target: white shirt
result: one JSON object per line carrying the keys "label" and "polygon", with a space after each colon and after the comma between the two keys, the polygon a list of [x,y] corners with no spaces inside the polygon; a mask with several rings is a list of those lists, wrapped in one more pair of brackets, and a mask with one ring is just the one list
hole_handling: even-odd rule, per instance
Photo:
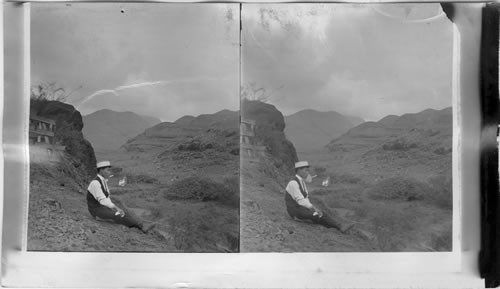
{"label": "white shirt", "polygon": [[[303,196],[300,190],[299,184],[294,180],[293,180],[288,183],[288,184],[286,188],[287,193],[300,205],[305,207],[309,209],[313,208],[313,206],[310,202],[308,198]],[[297,179],[300,181],[303,188],[308,195],[307,185],[306,187],[305,182],[299,175],[296,175]]]}
{"label": "white shirt", "polygon": [[[115,206],[111,200],[109,196],[107,198],[102,189],[100,184],[98,180],[93,180],[89,185],[88,190],[100,204],[109,208],[114,208]],[[108,193],[109,195],[109,189],[107,185],[107,179],[98,174],[98,177],[102,182],[104,186]]]}

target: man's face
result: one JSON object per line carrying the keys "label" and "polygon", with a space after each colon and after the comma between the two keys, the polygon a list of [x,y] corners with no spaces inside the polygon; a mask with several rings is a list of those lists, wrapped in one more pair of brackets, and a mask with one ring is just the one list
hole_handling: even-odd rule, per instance
{"label": "man's face", "polygon": [[310,173],[309,171],[309,167],[302,167],[304,168],[300,168],[298,171],[299,176],[302,178],[306,178],[309,173]]}
{"label": "man's face", "polygon": [[105,167],[107,168],[101,169],[100,174],[105,178],[109,178],[111,175],[112,174],[111,169],[110,167]]}

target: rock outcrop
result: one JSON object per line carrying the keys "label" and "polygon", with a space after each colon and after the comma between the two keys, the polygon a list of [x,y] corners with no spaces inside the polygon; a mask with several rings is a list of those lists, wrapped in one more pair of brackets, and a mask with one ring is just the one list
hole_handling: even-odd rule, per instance
{"label": "rock outcrop", "polygon": [[258,145],[262,145],[266,147],[267,153],[273,158],[272,161],[275,166],[290,175],[293,171],[294,164],[298,159],[294,145],[286,138],[284,131],[286,125],[283,115],[275,106],[263,102],[244,99],[242,103],[242,118],[249,119],[256,121],[255,135],[255,139]]}
{"label": "rock outcrop", "polygon": [[94,150],[90,142],[85,139],[82,132],[84,126],[81,114],[71,105],[57,101],[32,101],[31,106],[30,113],[46,118],[52,119],[56,121],[55,141],[65,146],[65,151],[74,159],[72,162],[77,168],[81,168],[90,176],[95,175],[96,158]]}

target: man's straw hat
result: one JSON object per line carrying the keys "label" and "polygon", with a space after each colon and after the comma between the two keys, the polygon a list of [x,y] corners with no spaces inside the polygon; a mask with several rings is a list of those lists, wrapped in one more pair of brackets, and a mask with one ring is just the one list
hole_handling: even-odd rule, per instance
{"label": "man's straw hat", "polygon": [[104,161],[97,163],[97,169],[101,168],[110,167],[111,167],[111,165],[109,161]]}
{"label": "man's straw hat", "polygon": [[298,161],[300,162],[296,162],[295,165],[295,169],[306,167],[310,167],[309,163],[306,161]]}

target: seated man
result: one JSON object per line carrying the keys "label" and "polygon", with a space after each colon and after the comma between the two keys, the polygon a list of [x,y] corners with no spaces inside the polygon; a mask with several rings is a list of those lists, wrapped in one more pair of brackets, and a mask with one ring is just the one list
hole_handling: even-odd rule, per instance
{"label": "seated man", "polygon": [[89,185],[87,195],[87,199],[88,209],[91,215],[95,218],[107,221],[111,221],[130,227],[136,227],[146,233],[154,227],[154,223],[147,224],[130,213],[123,210],[117,206],[111,201],[109,188],[107,184],[108,179],[111,175],[111,165],[109,161],[105,161],[97,163],[97,176]]}
{"label": "seated man", "polygon": [[301,220],[310,220],[315,223],[330,228],[335,228],[344,233],[350,229],[353,225],[351,224],[342,224],[339,222],[328,216],[310,203],[308,196],[309,193],[307,189],[306,182],[311,182],[312,178],[309,172],[309,165],[307,161],[300,161],[295,164],[296,175],[288,184],[286,188],[285,199],[288,214],[293,218]]}

